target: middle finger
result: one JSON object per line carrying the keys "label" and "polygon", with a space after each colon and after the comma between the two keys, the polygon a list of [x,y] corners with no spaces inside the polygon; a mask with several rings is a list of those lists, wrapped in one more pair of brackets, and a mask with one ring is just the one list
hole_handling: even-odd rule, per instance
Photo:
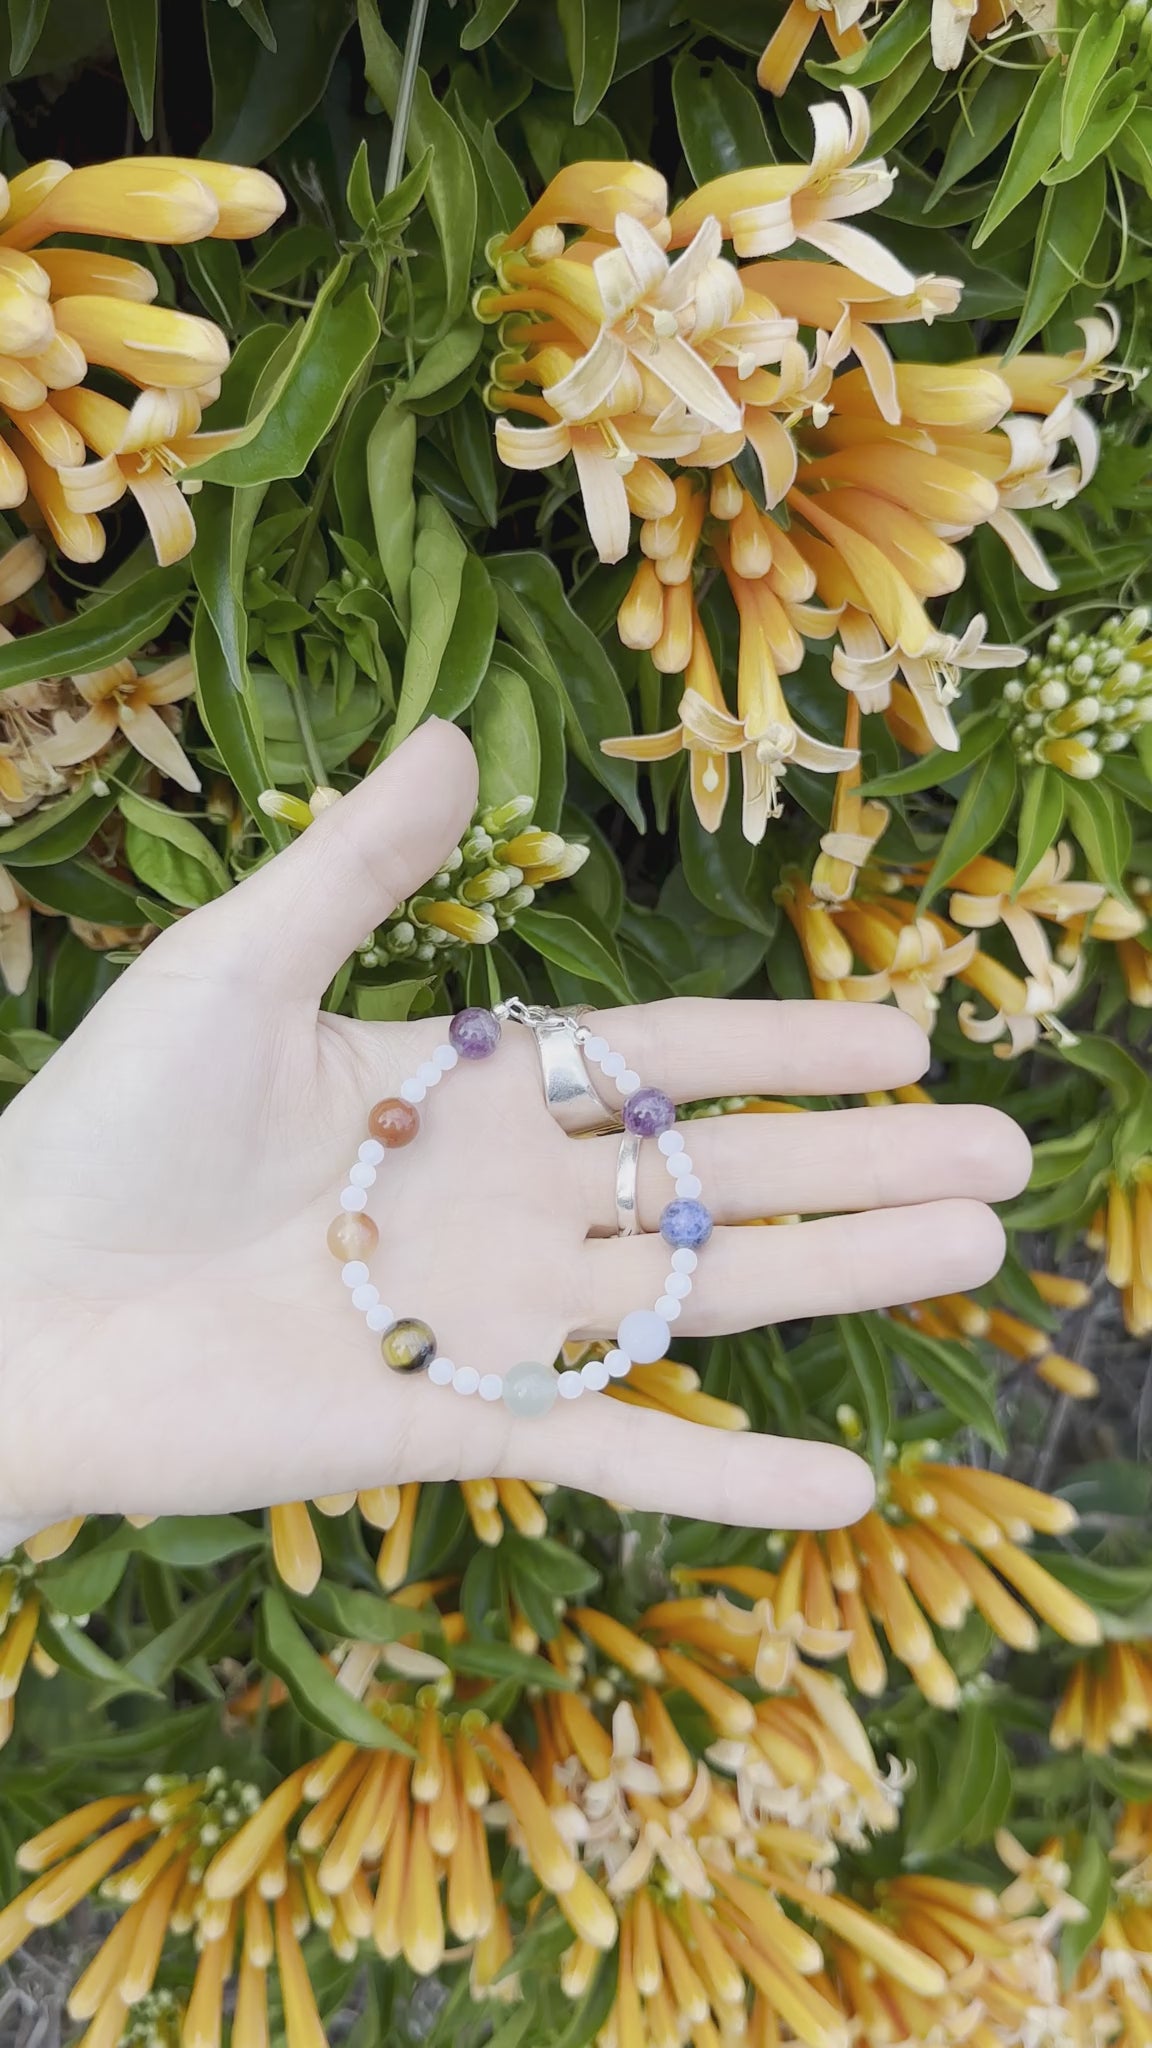
{"label": "middle finger", "polygon": [[[839,1213],[927,1202],[958,1196],[990,1203],[1011,1198],[1027,1183],[1031,1151],[1021,1129],[999,1111],[981,1106],[909,1105],[771,1114],[744,1113],[694,1119],[678,1126],[702,1186],[702,1198],[719,1224],[779,1215]],[[616,1233],[615,1182],[620,1139],[615,1135],[581,1140],[574,1145],[591,1235]],[[663,1155],[653,1143],[640,1147],[638,1207],[640,1227],[653,1232],[675,1189]]]}

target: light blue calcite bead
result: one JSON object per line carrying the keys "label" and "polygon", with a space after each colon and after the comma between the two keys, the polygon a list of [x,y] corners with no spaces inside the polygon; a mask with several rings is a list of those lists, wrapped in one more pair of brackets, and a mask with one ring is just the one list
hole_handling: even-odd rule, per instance
{"label": "light blue calcite bead", "polygon": [[557,1375],[552,1366],[535,1361],[524,1361],[512,1367],[504,1377],[502,1395],[504,1403],[512,1415],[521,1419],[535,1419],[546,1415],[556,1403],[558,1388]]}

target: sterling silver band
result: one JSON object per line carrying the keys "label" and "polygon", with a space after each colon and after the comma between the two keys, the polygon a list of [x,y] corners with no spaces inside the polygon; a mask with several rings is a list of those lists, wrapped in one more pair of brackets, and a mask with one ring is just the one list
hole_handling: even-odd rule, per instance
{"label": "sterling silver band", "polygon": [[545,1102],[550,1114],[568,1135],[605,1134],[622,1129],[622,1115],[605,1104],[596,1089],[580,1046],[588,1034],[575,1014],[523,1003],[517,998],[509,998],[497,1007],[496,1014],[525,1024],[532,1030],[540,1059]]}
{"label": "sterling silver band", "polygon": [[638,1165],[642,1140],[637,1134],[625,1130],[621,1137],[617,1163],[615,1197],[617,1232],[618,1236],[632,1236],[639,1232],[638,1209]]}

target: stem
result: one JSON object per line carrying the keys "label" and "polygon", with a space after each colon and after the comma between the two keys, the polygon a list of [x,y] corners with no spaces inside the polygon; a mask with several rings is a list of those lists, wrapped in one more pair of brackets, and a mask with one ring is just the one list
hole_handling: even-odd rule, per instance
{"label": "stem", "polygon": [[[390,197],[402,180],[429,0],[413,0],[402,62],[391,141],[382,197]],[[340,421],[327,450],[301,529],[285,583],[288,594],[295,597],[328,496],[350,419],[371,378],[374,363],[368,359],[349,393]],[[298,682],[291,696],[310,773],[318,783],[326,778],[304,699]],[[371,300],[382,325],[391,268],[391,256],[378,268]]]}

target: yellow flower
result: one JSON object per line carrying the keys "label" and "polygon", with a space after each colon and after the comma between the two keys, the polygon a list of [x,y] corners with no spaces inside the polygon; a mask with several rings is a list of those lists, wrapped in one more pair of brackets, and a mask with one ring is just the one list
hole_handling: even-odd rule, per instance
{"label": "yellow flower", "polygon": [[915,289],[913,276],[872,237],[845,223],[845,217],[882,203],[892,192],[893,174],[881,159],[861,161],[871,130],[864,96],[851,86],[843,88],[847,111],[837,103],[820,104],[810,110],[814,133],[813,161],[807,166],[764,166],[733,172],[712,181],[675,209],[671,217],[671,246],[689,243],[707,217],[715,214],[740,257],[777,254],[801,240],[891,294],[902,295]]}
{"label": "yellow flower", "polygon": [[[94,515],[130,488],[144,506],[162,562],[187,553],[195,534],[190,513],[168,473],[227,444],[233,436],[195,436],[201,405],[215,399],[230,352],[224,334],[210,321],[151,303],[158,287],[150,271],[130,260],[64,245],[41,250],[38,244],[61,232],[182,243],[208,235],[231,237],[261,233],[284,208],[276,183],[260,171],[188,159],[141,158],[71,170],[65,163],[33,165],[0,193],[0,406],[10,423],[0,441],[0,504],[15,508],[31,498],[63,553],[77,561],[95,561],[103,551],[104,532]],[[79,389],[90,365],[116,373],[141,389],[130,417],[106,395]],[[95,448],[101,462],[85,467],[85,443]]]}
{"label": "yellow flower", "polygon": [[1105,1248],[1105,1268],[1109,1281],[1120,1291],[1126,1327],[1133,1336],[1145,1336],[1152,1330],[1152,1160],[1144,1159],[1126,1182],[1114,1175],[1109,1180],[1105,1205],[1095,1222],[1089,1238]]}
{"label": "yellow flower", "polygon": [[199,791],[200,780],[171,728],[159,711],[193,694],[195,679],[190,656],[181,656],[142,676],[127,658],[103,670],[73,677],[76,690],[90,709],[79,719],[59,718],[53,735],[40,743],[42,758],[55,767],[71,767],[94,758],[119,734],[165,775],[188,791]]}
{"label": "yellow flower", "polygon": [[663,177],[649,166],[633,161],[586,161],[562,167],[525,219],[499,245],[500,250],[519,250],[543,229],[546,234],[560,225],[577,225],[604,235],[612,233],[618,216],[624,213],[651,229],[658,228],[667,211],[667,187]]}
{"label": "yellow flower", "polygon": [[820,853],[812,869],[811,894],[818,902],[841,903],[851,897],[860,869],[867,863],[887,826],[890,814],[886,805],[874,800],[864,800],[860,795],[861,770],[859,758],[860,732],[860,704],[850,697],[845,716],[844,748],[857,756],[852,766],[841,771],[837,778],[830,829],[821,836]]}
{"label": "yellow flower", "polygon": [[1051,1724],[1050,1741],[1058,1751],[1080,1746],[1097,1756],[1127,1746],[1152,1728],[1152,1641],[1109,1641],[1092,1659],[1079,1661],[1073,1666]]}

